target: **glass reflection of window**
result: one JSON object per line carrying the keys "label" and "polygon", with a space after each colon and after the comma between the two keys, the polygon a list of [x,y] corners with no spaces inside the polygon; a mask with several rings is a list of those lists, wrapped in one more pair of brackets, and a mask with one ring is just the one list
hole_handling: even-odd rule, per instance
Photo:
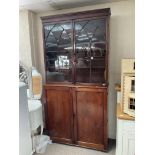
{"label": "glass reflection of window", "polygon": [[69,69],[69,60],[67,56],[58,56],[56,61],[55,62],[55,68],[58,69]]}

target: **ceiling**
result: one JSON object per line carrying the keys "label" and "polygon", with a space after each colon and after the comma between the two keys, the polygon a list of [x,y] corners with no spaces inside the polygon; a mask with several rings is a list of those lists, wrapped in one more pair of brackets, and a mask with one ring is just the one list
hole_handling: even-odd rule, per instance
{"label": "ceiling", "polygon": [[26,9],[31,10],[35,12],[43,12],[53,10],[57,10],[73,8],[80,7],[84,6],[93,5],[104,3],[113,2],[122,1],[120,0],[19,0],[19,9],[21,10]]}

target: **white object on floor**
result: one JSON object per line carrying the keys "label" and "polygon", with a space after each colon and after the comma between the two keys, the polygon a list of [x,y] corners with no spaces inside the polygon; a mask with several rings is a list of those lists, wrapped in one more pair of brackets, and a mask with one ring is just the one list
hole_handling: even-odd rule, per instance
{"label": "white object on floor", "polygon": [[24,83],[20,82],[19,89],[19,155],[31,155],[33,153],[32,150],[31,131],[30,128],[29,116],[28,105],[26,90],[26,85]]}
{"label": "white object on floor", "polygon": [[52,141],[51,141],[49,136],[43,135],[36,135],[38,136],[34,136],[33,140],[34,146],[35,144],[35,149],[36,153],[45,153],[46,149],[48,144],[52,144]]}

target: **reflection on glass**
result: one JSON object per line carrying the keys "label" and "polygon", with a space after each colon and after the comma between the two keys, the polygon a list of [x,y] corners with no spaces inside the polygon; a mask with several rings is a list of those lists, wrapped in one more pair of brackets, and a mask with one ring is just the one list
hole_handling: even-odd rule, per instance
{"label": "reflection on glass", "polygon": [[59,59],[55,60],[55,68],[58,69],[69,69],[69,58],[68,60],[67,56],[58,56],[58,58]]}
{"label": "reflection on glass", "polygon": [[71,50],[72,52],[71,36],[71,29],[72,31],[71,23],[65,23],[61,24],[57,23],[57,24],[48,25],[44,27],[45,36],[44,34],[45,40],[45,49],[46,63],[46,67],[47,81],[52,82],[62,82],[67,81],[71,82],[72,81],[71,77],[72,71],[72,65],[70,60],[71,60],[72,55]]}
{"label": "reflection on glass", "polygon": [[106,45],[106,28],[105,30],[106,25],[105,21],[102,19],[96,19],[98,20],[93,20],[81,21],[75,22],[75,38],[76,48],[75,46],[77,61],[78,62],[76,66],[77,70],[77,76],[76,80],[77,82],[94,83],[104,83],[105,81],[104,75],[105,65]]}
{"label": "reflection on glass", "polygon": [[[72,33],[73,28],[71,23],[60,23],[48,25],[44,26],[45,51],[47,81],[52,82],[73,82],[72,75],[72,62],[74,62],[75,68],[75,82],[88,83],[104,83],[105,79],[104,75],[106,58],[106,24],[104,19],[96,19],[94,20],[79,21],[75,22],[75,29],[74,38]],[[75,57],[73,57],[73,50],[72,45],[73,47],[72,36],[75,42]]]}
{"label": "reflection on glass", "polygon": [[89,69],[90,65],[90,60],[88,59],[79,58],[76,66],[77,75],[76,79],[77,81],[82,83],[83,82],[88,83],[90,79],[89,80],[90,67]]}

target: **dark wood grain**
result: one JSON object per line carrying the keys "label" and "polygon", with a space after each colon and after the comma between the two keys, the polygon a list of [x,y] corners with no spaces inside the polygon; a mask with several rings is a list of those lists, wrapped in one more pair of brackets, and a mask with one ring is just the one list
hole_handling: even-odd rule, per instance
{"label": "dark wood grain", "polygon": [[75,88],[76,90],[76,110],[77,134],[76,132],[77,140],[76,138],[77,144],[82,145],[92,148],[100,149],[101,150],[105,150],[107,146],[107,141],[104,141],[106,136],[107,139],[107,130],[105,130],[107,127],[107,120],[103,118],[106,117],[107,112],[106,114],[107,109],[105,109],[107,103],[105,102],[106,94],[106,90],[104,89],[97,89],[79,88]]}
{"label": "dark wood grain", "polygon": [[47,89],[45,90],[50,89],[52,88],[50,87],[54,87],[51,89],[61,89],[61,87],[65,87],[62,89],[75,88],[95,88],[93,89],[100,88],[98,89],[103,88],[107,88],[107,86],[106,85],[102,85],[98,84],[100,85],[94,84],[92,84],[88,85],[83,83],[83,84],[80,83],[75,85],[73,84],[59,83],[47,83],[49,84],[45,84],[44,87]]}
{"label": "dark wood grain", "polygon": [[57,15],[47,16],[41,17],[41,21],[42,20],[44,25],[49,24],[47,23],[54,22],[52,23],[56,22],[65,21],[67,20],[68,21],[86,18],[97,17],[106,17],[111,15],[111,13],[110,8],[104,8],[106,9],[102,9],[92,10],[79,12],[71,13]]}
{"label": "dark wood grain", "polygon": [[[46,84],[44,85],[46,96],[45,110],[47,118],[46,124],[50,137],[54,142],[74,145],[89,148],[98,149],[96,150],[106,151],[108,146],[108,130],[107,101],[108,79],[109,39],[109,30],[110,8],[94,10],[66,14],[43,17],[41,18],[43,25],[43,36],[45,35],[44,30],[44,26],[54,24],[69,22],[71,23],[71,43],[72,51],[70,62],[71,60],[72,72],[72,80],[70,81],[65,80],[62,82],[46,80]],[[76,49],[76,35],[77,37],[75,26],[76,22],[83,22],[89,20],[93,20],[96,19],[100,19],[105,21],[105,26],[103,26],[104,31],[103,31],[105,38],[103,46],[96,45],[94,46],[99,47],[103,50],[105,54],[100,56],[102,59],[102,61],[97,60],[91,62],[92,68],[92,72],[90,72],[91,77],[92,81],[85,80],[85,76],[89,76],[89,73],[87,73],[88,65],[77,67],[78,59],[79,58]],[[44,52],[44,58],[46,63],[46,57],[45,38],[43,38]],[[84,80],[77,80],[78,74],[77,70],[80,70],[80,75],[82,75]],[[45,71],[49,67],[45,65]],[[82,54],[81,59],[85,59]],[[103,76],[103,82],[101,80]],[[52,72],[51,70],[48,71]],[[99,56],[95,55],[97,57]],[[91,73],[94,72],[94,74]]]}
{"label": "dark wood grain", "polygon": [[74,85],[70,85],[70,87],[52,85],[52,84],[45,87],[46,91],[46,95],[48,104],[48,126],[49,134],[51,138],[54,142],[78,145],[84,147],[91,148],[99,150],[106,151],[107,147],[108,134],[107,125],[107,88],[103,87],[98,88],[92,87],[81,87]]}
{"label": "dark wood grain", "polygon": [[105,81],[107,82],[105,82],[108,87],[109,84],[109,79],[108,81],[109,77],[109,71],[108,73],[109,69],[109,43],[110,37],[109,39],[110,35],[110,28],[109,30],[110,24],[109,26],[110,22],[110,16],[108,16],[106,20],[106,40],[107,38],[106,51],[107,51],[106,54],[106,61],[105,65],[106,63],[105,76],[104,74],[105,78]]}
{"label": "dark wood grain", "polygon": [[46,93],[48,105],[48,128],[50,136],[52,140],[58,139],[62,140],[62,143],[66,138],[67,143],[70,139],[70,143],[72,142],[72,138],[73,134],[72,133],[73,129],[72,128],[73,124],[72,117],[72,105],[70,93],[70,88],[60,87],[56,89],[54,88],[56,87],[51,87]]}

